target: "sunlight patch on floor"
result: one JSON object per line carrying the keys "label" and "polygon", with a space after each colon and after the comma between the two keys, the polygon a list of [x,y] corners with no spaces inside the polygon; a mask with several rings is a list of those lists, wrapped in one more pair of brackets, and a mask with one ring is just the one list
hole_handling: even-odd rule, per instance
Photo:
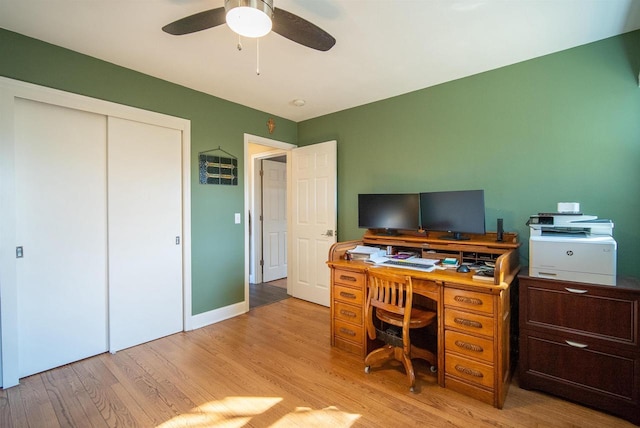
{"label": "sunlight patch on floor", "polygon": [[[209,427],[226,428],[240,428],[250,423],[260,425],[260,416],[282,401],[281,397],[227,397],[221,400],[212,401],[193,409],[192,413],[186,413],[175,417],[161,424],[158,428],[192,427],[199,428]],[[334,406],[330,406],[323,409],[316,410],[306,407],[297,407],[283,417],[267,426],[274,428],[283,428],[292,426],[319,427],[340,427],[349,428],[361,415],[345,413]]]}
{"label": "sunlight patch on floor", "polygon": [[351,414],[341,411],[333,406],[319,410],[315,410],[308,408],[299,407],[292,411],[279,421],[270,426],[273,428],[283,428],[292,426],[319,427],[342,427],[346,428],[351,426],[361,416],[358,414]]}

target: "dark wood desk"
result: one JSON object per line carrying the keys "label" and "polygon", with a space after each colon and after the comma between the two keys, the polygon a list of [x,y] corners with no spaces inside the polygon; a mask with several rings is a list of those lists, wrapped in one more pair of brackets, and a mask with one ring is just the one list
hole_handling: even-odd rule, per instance
{"label": "dark wood desk", "polygon": [[[432,244],[439,246],[439,253],[448,256],[458,251],[461,258],[466,253],[493,255],[496,260],[496,273],[493,281],[481,281],[472,279],[473,273],[459,273],[454,270],[437,270],[429,273],[406,269],[376,266],[363,261],[345,260],[345,251],[363,243],[371,245],[367,240],[336,243],[330,251],[328,264],[332,271],[331,302],[331,340],[333,346],[365,357],[373,343],[367,338],[364,326],[364,305],[366,297],[366,274],[369,269],[385,269],[411,276],[414,284],[414,292],[431,300],[433,307],[438,313],[437,328],[438,385],[469,395],[499,408],[503,406],[511,376],[510,342],[511,314],[511,285],[519,271],[518,256],[518,244],[512,240],[502,247],[489,237],[486,241],[478,240],[459,242],[437,240]],[[391,238],[385,237],[383,245],[393,245],[394,241],[399,247],[406,248],[407,242],[425,251],[424,257],[434,258],[430,238],[426,237],[416,240],[412,236],[408,241],[403,237]]]}

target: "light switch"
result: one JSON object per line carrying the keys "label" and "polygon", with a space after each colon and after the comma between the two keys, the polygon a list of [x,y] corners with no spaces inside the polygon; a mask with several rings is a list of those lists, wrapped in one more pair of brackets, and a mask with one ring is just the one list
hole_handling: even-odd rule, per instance
{"label": "light switch", "polygon": [[235,213],[235,224],[240,224],[241,222],[241,214],[239,213]]}

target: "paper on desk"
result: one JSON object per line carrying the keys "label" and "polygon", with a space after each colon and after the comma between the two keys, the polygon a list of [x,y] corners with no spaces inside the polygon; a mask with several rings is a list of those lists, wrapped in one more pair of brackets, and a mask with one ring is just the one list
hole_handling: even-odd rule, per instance
{"label": "paper on desk", "polygon": [[376,253],[380,251],[380,248],[371,246],[359,245],[356,246],[356,247],[350,250],[348,250],[348,252],[353,253],[368,254],[372,254]]}
{"label": "paper on desk", "polygon": [[377,264],[381,264],[389,260],[388,256],[387,258],[386,256],[386,252],[383,250],[379,250],[379,248],[377,252],[370,255],[368,261]]}

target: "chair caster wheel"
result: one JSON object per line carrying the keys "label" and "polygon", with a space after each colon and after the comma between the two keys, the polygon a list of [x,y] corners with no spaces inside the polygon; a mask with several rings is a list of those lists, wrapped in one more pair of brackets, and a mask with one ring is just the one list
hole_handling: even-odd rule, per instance
{"label": "chair caster wheel", "polygon": [[437,368],[437,367],[432,365],[430,368],[430,372],[432,373],[436,373],[438,369]]}
{"label": "chair caster wheel", "polygon": [[413,387],[414,386],[410,387],[410,392],[413,393],[415,392],[415,388]]}
{"label": "chair caster wheel", "polygon": [[366,366],[364,370],[365,372],[365,373],[369,374],[370,372],[370,366]]}

